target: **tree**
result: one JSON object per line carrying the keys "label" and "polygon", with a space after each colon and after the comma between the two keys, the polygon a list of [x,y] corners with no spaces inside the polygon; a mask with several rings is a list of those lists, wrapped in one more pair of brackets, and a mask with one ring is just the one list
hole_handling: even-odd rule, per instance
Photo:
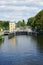
{"label": "tree", "polygon": [[36,18],[32,17],[28,19],[27,25],[29,26],[33,26],[33,24],[35,19]]}
{"label": "tree", "polygon": [[21,25],[22,27],[26,26],[25,22],[26,21],[22,20]]}
{"label": "tree", "polygon": [[37,15],[28,19],[27,25],[32,27],[35,28],[37,27],[37,30],[43,30],[43,10],[42,10],[38,13],[37,14]]}
{"label": "tree", "polygon": [[42,10],[35,16],[35,20],[37,29],[42,30],[43,30],[43,10]]}
{"label": "tree", "polygon": [[20,21],[19,20],[16,24],[17,27],[24,27],[26,25],[24,20]]}
{"label": "tree", "polygon": [[9,28],[9,21],[0,21],[0,31],[1,29],[8,30]]}
{"label": "tree", "polygon": [[9,21],[4,21],[3,24],[3,28],[6,30],[10,29],[9,28]]}

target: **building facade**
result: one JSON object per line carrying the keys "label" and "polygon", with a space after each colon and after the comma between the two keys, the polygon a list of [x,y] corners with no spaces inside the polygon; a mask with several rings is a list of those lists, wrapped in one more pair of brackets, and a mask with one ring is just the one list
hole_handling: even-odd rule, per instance
{"label": "building facade", "polygon": [[9,31],[12,32],[15,30],[15,23],[14,22],[10,22],[9,25]]}

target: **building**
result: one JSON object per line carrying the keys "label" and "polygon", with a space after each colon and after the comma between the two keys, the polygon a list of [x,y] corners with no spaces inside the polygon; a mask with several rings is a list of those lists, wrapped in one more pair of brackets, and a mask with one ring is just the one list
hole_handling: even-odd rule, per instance
{"label": "building", "polygon": [[14,22],[10,22],[9,25],[9,31],[12,32],[15,30],[15,23]]}

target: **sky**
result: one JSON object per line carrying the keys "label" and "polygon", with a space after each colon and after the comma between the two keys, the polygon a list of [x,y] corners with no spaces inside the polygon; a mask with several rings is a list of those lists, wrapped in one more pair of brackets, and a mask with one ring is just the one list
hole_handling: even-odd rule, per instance
{"label": "sky", "polygon": [[24,18],[25,22],[28,18],[35,16],[42,8],[43,10],[43,0],[0,0],[0,20],[5,20],[16,21],[23,20]]}

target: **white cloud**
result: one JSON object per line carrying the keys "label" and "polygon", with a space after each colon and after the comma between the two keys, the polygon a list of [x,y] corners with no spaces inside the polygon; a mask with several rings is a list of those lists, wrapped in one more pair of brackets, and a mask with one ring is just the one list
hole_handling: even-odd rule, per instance
{"label": "white cloud", "polygon": [[38,10],[38,7],[34,7],[30,6],[26,7],[28,6],[12,6],[14,7],[10,6],[1,5],[0,8],[4,9],[2,10],[7,10],[5,9],[10,10],[8,9],[13,10]]}
{"label": "white cloud", "polygon": [[[5,19],[13,20],[17,19],[23,19],[24,18],[25,19],[36,14],[39,10],[43,9],[43,0],[0,0],[0,14],[1,12],[0,17],[1,17]],[[16,19],[14,19],[14,18],[15,18]]]}

